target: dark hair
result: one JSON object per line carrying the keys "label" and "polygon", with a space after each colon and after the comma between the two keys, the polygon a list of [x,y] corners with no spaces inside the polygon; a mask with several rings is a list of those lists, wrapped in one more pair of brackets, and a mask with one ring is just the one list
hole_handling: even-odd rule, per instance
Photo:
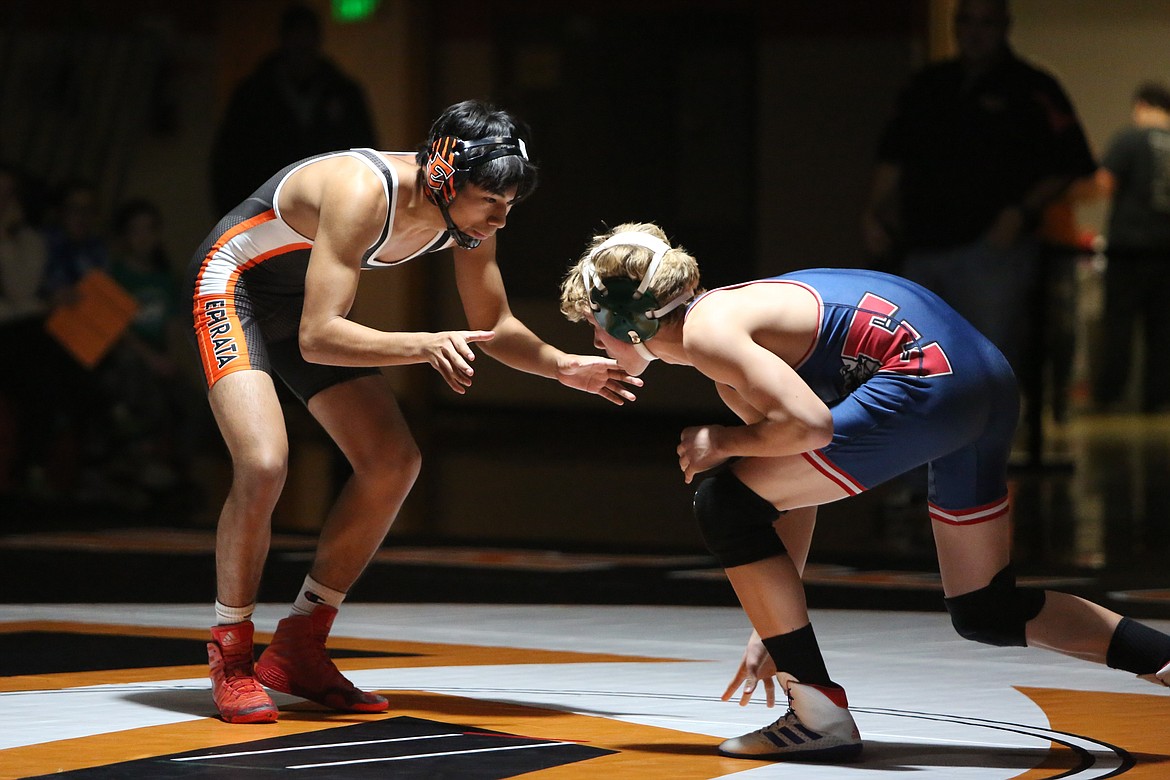
{"label": "dark hair", "polygon": [[1151,81],[1140,84],[1134,94],[1134,101],[1143,103],[1170,113],[1170,89],[1160,83]]}
{"label": "dark hair", "polygon": [[70,199],[77,194],[87,194],[93,197],[94,219],[98,218],[101,211],[99,204],[101,195],[98,185],[94,180],[81,176],[73,176],[63,180],[50,188],[43,217],[44,222],[51,226],[61,226],[66,206]]}
{"label": "dark hair", "polygon": [[149,215],[155,221],[156,225],[161,226],[162,220],[161,210],[151,201],[144,198],[136,198],[127,201],[120,205],[114,216],[113,223],[113,228],[116,235],[123,235],[134,218],[140,215]]}
{"label": "dark hair", "polygon": [[[417,148],[416,161],[419,166],[418,183],[421,188],[431,144],[439,137],[451,136],[467,142],[493,136],[515,137],[523,140],[526,146],[530,145],[531,131],[527,124],[503,110],[480,100],[467,100],[448,107],[432,124],[426,141]],[[499,196],[512,187],[516,188],[516,202],[523,200],[535,190],[538,182],[538,168],[533,162],[514,155],[508,155],[472,168],[468,182]]]}
{"label": "dark hair", "polygon": [[[154,202],[146,198],[133,198],[122,203],[115,212],[112,222],[112,226],[115,234],[119,238],[124,238],[131,223],[137,216],[146,215],[153,219],[156,227],[161,229],[163,221],[162,212]],[[161,242],[150,249],[148,259],[151,268],[157,272],[169,273],[171,269],[170,259]]]}
{"label": "dark hair", "polygon": [[73,176],[60,181],[52,190],[52,198],[54,206],[61,207],[70,196],[80,192],[89,193],[96,197],[100,194],[98,185],[94,180],[81,176]]}
{"label": "dark hair", "polygon": [[[995,7],[994,11],[998,12],[999,19],[997,20],[1005,24],[1010,24],[1011,20],[1011,15],[1010,0],[990,0]],[[967,11],[962,7],[968,4],[970,0],[959,0],[955,7],[956,17],[963,16]]]}
{"label": "dark hair", "polygon": [[321,33],[321,21],[317,12],[307,5],[300,2],[294,2],[287,7],[282,14],[280,21],[280,34],[283,39],[295,33],[304,32],[310,32],[319,37]]}

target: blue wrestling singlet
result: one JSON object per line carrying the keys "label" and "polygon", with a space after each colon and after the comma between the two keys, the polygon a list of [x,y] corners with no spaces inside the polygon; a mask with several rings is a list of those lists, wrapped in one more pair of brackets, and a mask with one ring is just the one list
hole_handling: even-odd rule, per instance
{"label": "blue wrestling singlet", "polygon": [[821,311],[820,328],[808,352],[793,368],[831,409],[834,422],[833,440],[827,447],[804,455],[816,468],[853,495],[922,465],[929,464],[931,518],[946,523],[976,523],[1000,517],[1008,511],[1006,469],[1020,410],[1017,384],[1009,364],[995,346],[933,292],[902,278],[873,271],[849,269],[816,269],[799,271],[753,283],[799,285],[816,299]]}

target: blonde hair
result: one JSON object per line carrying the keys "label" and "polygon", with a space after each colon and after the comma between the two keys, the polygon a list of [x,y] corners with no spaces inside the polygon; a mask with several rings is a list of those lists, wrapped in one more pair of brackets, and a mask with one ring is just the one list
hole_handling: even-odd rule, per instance
{"label": "blonde hair", "polygon": [[[591,261],[599,278],[627,277],[636,281],[643,279],[655,253],[646,246],[619,244],[600,251],[590,260],[592,253],[606,241],[619,233],[645,233],[669,244],[665,231],[653,223],[626,223],[594,236],[585,250],[568,272],[561,285],[560,310],[572,322],[581,321],[592,308],[591,289],[584,277],[583,266]],[[688,291],[693,295],[700,293],[699,283],[700,277],[697,262],[682,246],[674,246],[665,253],[648,289],[659,303],[663,304]],[[687,308],[681,306],[663,315],[661,322],[667,324],[682,318]]]}

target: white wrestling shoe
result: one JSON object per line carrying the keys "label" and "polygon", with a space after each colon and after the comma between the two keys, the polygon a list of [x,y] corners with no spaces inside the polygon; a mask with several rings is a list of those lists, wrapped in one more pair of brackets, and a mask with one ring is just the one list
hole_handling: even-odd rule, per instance
{"label": "white wrestling shoe", "polygon": [[1146,680],[1155,684],[1170,687],[1170,663],[1169,663],[1157,672],[1144,675],[1138,675],[1140,679]]}
{"label": "white wrestling shoe", "polygon": [[791,675],[781,672],[776,676],[789,699],[789,708],[785,715],[770,725],[745,735],[723,741],[718,749],[721,754],[732,757],[787,761],[844,762],[856,760],[861,755],[862,747],[859,731],[848,709],[848,703],[843,689],[828,689],[813,685],[800,683]]}

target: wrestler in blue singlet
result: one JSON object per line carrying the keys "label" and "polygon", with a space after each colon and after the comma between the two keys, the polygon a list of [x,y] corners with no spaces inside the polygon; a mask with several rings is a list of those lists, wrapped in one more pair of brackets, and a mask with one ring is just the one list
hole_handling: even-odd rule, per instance
{"label": "wrestler in blue singlet", "polygon": [[924,464],[929,464],[931,518],[948,523],[969,523],[992,519],[1007,512],[1006,469],[1019,412],[1019,395],[1012,369],[997,348],[933,292],[902,278],[871,271],[848,269],[811,269],[775,277],[765,282],[799,284],[816,297],[821,307],[821,328],[808,354],[794,368],[832,411],[835,432],[831,444],[806,456],[818,469],[855,494]]}

